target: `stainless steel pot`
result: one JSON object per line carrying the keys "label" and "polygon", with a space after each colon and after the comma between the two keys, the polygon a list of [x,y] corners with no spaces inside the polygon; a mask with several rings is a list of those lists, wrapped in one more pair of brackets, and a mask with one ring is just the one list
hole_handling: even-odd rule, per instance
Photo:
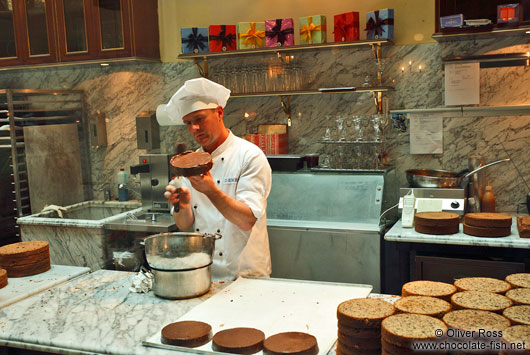
{"label": "stainless steel pot", "polygon": [[154,277],[153,291],[158,297],[173,299],[180,299],[196,297],[208,292],[211,285],[211,272],[210,267],[213,261],[213,255],[215,247],[215,240],[222,237],[218,234],[210,234],[179,232],[163,233],[147,237],[144,242],[146,258]]}
{"label": "stainless steel pot", "polygon": [[433,188],[456,188],[460,187],[462,188],[466,186],[468,182],[468,178],[475,173],[490,166],[505,162],[510,161],[510,157],[489,163],[482,166],[469,172],[464,171],[460,173],[451,172],[443,170],[417,169],[407,170],[406,175],[410,187]]}

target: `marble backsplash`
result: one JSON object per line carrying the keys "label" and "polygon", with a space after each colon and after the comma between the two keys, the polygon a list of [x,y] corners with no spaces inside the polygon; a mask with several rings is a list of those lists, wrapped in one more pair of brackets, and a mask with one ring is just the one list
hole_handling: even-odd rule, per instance
{"label": "marble backsplash", "polygon": [[[92,147],[90,153],[94,198],[104,198],[100,188],[106,183],[114,187],[115,175],[121,166],[125,168],[138,163],[138,155],[146,152],[137,149],[135,121],[136,114],[142,111],[154,111],[159,104],[166,102],[185,80],[199,76],[192,62],[167,63],[113,64],[108,67],[85,65],[4,71],[0,75],[0,88],[59,89],[80,89],[85,91],[86,115],[89,120],[95,120],[98,109],[107,116],[107,147]],[[400,186],[406,184],[405,171],[412,168],[431,168],[458,171],[466,167],[469,155],[481,155],[486,162],[510,156],[526,180],[530,183],[530,156],[527,152],[530,145],[530,114],[523,116],[444,118],[444,153],[435,155],[409,155],[409,132],[401,133],[391,127],[385,129],[385,148],[388,164],[396,167]],[[443,107],[444,72],[441,58],[446,56],[494,53],[529,52],[530,48],[529,39],[493,39],[382,47],[385,66],[383,84],[392,86],[396,89],[388,94],[391,109]],[[345,114],[350,115],[375,113],[372,95],[368,93],[332,94],[294,96],[291,100],[293,118],[289,133],[289,151],[294,154],[322,153],[325,147],[317,142],[323,135],[327,115]],[[369,46],[350,49],[338,49],[296,53],[294,59],[303,69],[306,88],[349,86],[360,87],[368,74],[373,82],[376,78],[375,58]],[[530,104],[530,67],[509,67],[503,68],[481,69],[481,106]],[[225,109],[225,123],[237,135],[242,136],[255,132],[260,123],[287,123],[277,96],[255,98],[232,98]],[[515,211],[529,191],[511,162],[488,169],[488,177],[496,195],[498,210]],[[196,146],[183,126],[161,127],[162,153],[173,153],[175,142],[186,142],[190,148]],[[272,55],[256,58],[239,57],[225,58],[210,58],[209,64],[212,75],[227,66],[254,63],[266,63],[273,59]],[[133,194],[139,192],[139,186],[133,182],[129,188]],[[244,112],[255,113],[248,119],[244,118]]]}

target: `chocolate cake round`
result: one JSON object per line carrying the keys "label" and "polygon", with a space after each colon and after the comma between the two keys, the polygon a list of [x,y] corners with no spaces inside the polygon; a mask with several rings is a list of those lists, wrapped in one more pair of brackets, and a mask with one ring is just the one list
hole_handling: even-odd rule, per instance
{"label": "chocolate cake round", "polygon": [[530,273],[518,273],[514,274],[511,274],[506,277],[505,280],[507,282],[514,288],[530,288]]}
{"label": "chocolate cake round", "polygon": [[188,347],[197,347],[205,344],[209,342],[212,334],[211,331],[212,329],[210,325],[206,323],[197,321],[178,321],[180,322],[170,323],[164,327],[161,332],[161,342],[164,344]]}
{"label": "chocolate cake round", "polygon": [[45,241],[24,241],[26,242],[21,242],[10,244],[0,247],[0,261],[5,260],[11,261],[15,259],[19,260],[21,258],[41,253],[45,253],[46,250],[49,250],[49,243]]}
{"label": "chocolate cake round", "polygon": [[343,326],[355,328],[379,328],[383,319],[395,313],[395,309],[393,305],[383,300],[367,298],[360,298],[345,301],[338,305],[337,310],[337,314],[339,329]]}
{"label": "chocolate cake round", "polygon": [[479,291],[499,293],[503,294],[510,290],[511,286],[508,282],[492,278],[486,277],[465,277],[459,279],[454,282],[454,286],[455,285],[459,291]]}
{"label": "chocolate cake round", "polygon": [[264,342],[263,354],[268,355],[292,354],[301,355],[316,355],[318,352],[318,346],[316,338],[310,334],[299,332],[285,332],[273,335],[267,338]]}
{"label": "chocolate cake round", "polygon": [[179,176],[194,176],[204,174],[210,170],[213,165],[212,157],[209,153],[205,152],[198,152],[186,151],[181,154],[176,155],[171,158],[170,163],[172,167],[171,170],[172,174]]}
{"label": "chocolate cake round", "polygon": [[215,351],[239,354],[253,354],[259,352],[263,347],[263,343],[265,339],[265,334],[260,330],[253,328],[237,327],[239,328],[233,328],[220,331],[215,334],[212,339],[212,349]]}

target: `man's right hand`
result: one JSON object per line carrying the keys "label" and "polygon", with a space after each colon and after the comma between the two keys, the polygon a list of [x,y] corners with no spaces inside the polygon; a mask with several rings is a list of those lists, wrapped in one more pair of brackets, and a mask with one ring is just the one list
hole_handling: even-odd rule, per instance
{"label": "man's right hand", "polygon": [[180,187],[180,194],[177,193],[177,187],[170,184],[166,186],[166,192],[164,192],[164,197],[168,198],[168,201],[171,206],[176,203],[180,203],[180,210],[184,210],[190,207],[191,193],[189,189],[185,187]]}

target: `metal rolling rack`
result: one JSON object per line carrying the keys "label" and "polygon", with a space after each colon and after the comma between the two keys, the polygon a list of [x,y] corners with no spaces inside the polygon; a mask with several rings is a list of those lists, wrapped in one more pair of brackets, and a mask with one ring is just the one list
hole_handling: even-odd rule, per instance
{"label": "metal rolling rack", "polygon": [[11,153],[12,182],[15,207],[13,219],[31,214],[31,208],[26,160],[24,136],[23,128],[27,126],[77,123],[80,142],[81,155],[87,159],[81,159],[82,167],[85,198],[90,199],[89,183],[90,179],[90,163],[88,157],[89,150],[88,137],[88,124],[85,118],[85,110],[82,90],[40,90],[18,89],[0,89],[0,126],[9,126],[9,130],[0,130],[0,148],[10,149]]}

